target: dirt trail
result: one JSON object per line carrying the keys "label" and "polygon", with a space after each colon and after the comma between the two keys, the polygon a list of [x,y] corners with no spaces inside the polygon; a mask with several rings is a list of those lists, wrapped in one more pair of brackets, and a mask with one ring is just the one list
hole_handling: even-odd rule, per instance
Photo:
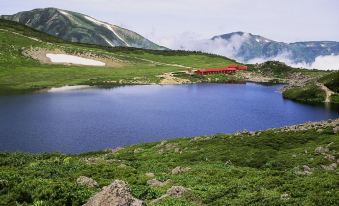
{"label": "dirt trail", "polygon": [[27,36],[26,36],[22,34],[7,30],[3,29],[0,29],[0,31],[3,31],[15,34],[16,35],[17,35],[33,40],[39,42],[44,42],[39,39]]}
{"label": "dirt trail", "polygon": [[114,54],[117,56],[128,58],[133,58],[139,60],[145,61],[150,63],[153,64],[166,66],[170,66],[183,68],[188,69],[194,69],[193,67],[185,66],[186,65],[174,64],[164,63],[151,60],[138,57],[131,56]]}
{"label": "dirt trail", "polygon": [[318,83],[317,85],[324,91],[326,95],[325,102],[327,103],[331,102],[331,97],[333,93],[334,95],[334,92],[332,91],[327,87],[323,84]]}
{"label": "dirt trail", "polygon": [[[115,54],[117,56],[132,58],[148,62],[153,64],[166,66],[170,66],[183,68],[188,69],[192,69],[194,68],[178,64],[172,64],[159,62],[147,59],[136,57],[123,55],[119,55]],[[0,31],[3,31],[15,34],[16,35],[24,37],[38,42],[43,42],[43,41],[37,38],[26,36],[22,34],[11,31],[4,29],[0,29]],[[115,64],[114,66],[116,66]]]}
{"label": "dirt trail", "polygon": [[158,77],[162,77],[163,78],[160,82],[160,84],[166,85],[171,84],[181,84],[190,83],[190,81],[189,80],[176,77],[174,77],[173,73],[165,73],[163,74],[158,76]]}

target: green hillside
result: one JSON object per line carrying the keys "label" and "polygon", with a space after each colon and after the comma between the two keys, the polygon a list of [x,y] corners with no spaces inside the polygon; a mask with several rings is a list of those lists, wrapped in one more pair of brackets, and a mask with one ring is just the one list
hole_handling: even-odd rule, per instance
{"label": "green hillside", "polygon": [[[333,90],[330,101],[334,103],[338,103],[337,76],[328,71],[310,70],[293,68],[279,62],[266,62],[262,64],[248,65],[249,70],[245,72],[240,72],[235,75],[223,75],[219,74],[203,76],[186,73],[192,69],[214,67],[224,67],[228,65],[238,63],[233,60],[220,56],[196,52],[161,50],[149,50],[127,47],[107,47],[95,45],[78,43],[71,43],[11,21],[0,20],[0,95],[18,94],[67,85],[81,85],[112,86],[124,84],[136,84],[169,83],[220,82],[218,83],[246,81],[278,83],[287,83],[291,85],[283,93],[283,97],[303,102],[320,103],[326,101],[326,95],[318,84],[323,84]],[[44,61],[48,52],[65,54],[103,59],[109,62],[105,67],[53,64]]]}
{"label": "green hillside", "polygon": [[337,72],[333,72],[320,78],[319,82],[323,83],[326,86],[333,91],[338,93],[339,91],[339,71],[335,71]]}
{"label": "green hillside", "polygon": [[[84,44],[74,43],[69,43],[54,37],[10,21],[0,20],[0,45],[1,49],[0,56],[0,94],[8,94],[19,93],[59,86],[68,85],[86,84],[95,85],[128,84],[153,83],[158,83],[162,78],[157,76],[167,72],[173,72],[187,70],[187,67],[217,67],[235,63],[234,61],[223,57],[194,52],[174,51],[142,50],[144,49],[116,47],[115,48]],[[98,57],[104,57],[118,63],[118,66],[110,67],[96,67],[68,65],[42,64],[38,61],[22,54],[28,50],[43,50],[51,51],[58,50],[68,54],[84,54],[89,53]]]}
{"label": "green hillside", "polygon": [[326,97],[326,92],[323,90],[322,85],[326,87],[330,90],[331,93],[329,98],[331,103],[339,104],[339,71],[333,71],[335,72],[330,72],[324,75],[323,75],[319,78],[314,79],[301,86],[292,86],[292,87],[285,90],[284,89],[283,96],[286,98],[308,103],[319,103],[323,102]]}

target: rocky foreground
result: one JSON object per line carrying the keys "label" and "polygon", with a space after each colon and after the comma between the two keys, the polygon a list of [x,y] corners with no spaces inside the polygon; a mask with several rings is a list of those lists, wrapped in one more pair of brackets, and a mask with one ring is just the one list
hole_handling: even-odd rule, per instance
{"label": "rocky foreground", "polygon": [[339,119],[325,121],[313,122],[262,131],[244,131],[233,134],[222,134],[172,140],[167,140],[157,143],[149,143],[77,155],[49,154],[0,153],[0,205],[84,205],[88,206],[101,205],[105,206],[140,205],[296,205],[339,205],[339,195],[337,191],[339,183],[338,173],[339,155]]}
{"label": "rocky foreground", "polygon": [[[130,190],[126,182],[119,180],[115,180],[111,185],[103,187],[102,191],[93,196],[84,206],[119,206],[128,205],[137,206],[146,205],[143,201],[135,198],[131,195]],[[324,129],[332,128],[334,134],[339,134],[339,119],[334,120],[330,120],[317,122],[308,122],[303,124],[288,126],[274,130],[274,133],[287,132],[292,132],[314,130],[318,133],[324,132]],[[332,163],[328,165],[321,165],[321,168],[328,171],[336,171],[339,160],[335,158],[336,151],[330,151],[329,146],[335,143],[332,142],[325,146],[318,146],[314,151],[315,154],[322,155],[326,159]],[[190,189],[180,186],[173,186],[168,189],[166,193],[160,197],[152,201],[151,203],[156,203],[167,197],[179,198]],[[300,175],[312,175],[314,169],[304,164],[301,168],[295,168],[295,174]],[[78,177],[78,183],[89,187],[93,187],[98,185],[93,179],[86,177]],[[147,184],[156,187],[164,187],[170,180],[163,182],[156,179],[151,179],[147,181]],[[183,167],[178,166],[171,171],[172,174],[177,174],[190,171],[191,167]],[[245,131],[234,134],[238,136],[245,134],[249,134],[253,136],[260,136],[262,132],[251,132]],[[289,195],[285,193],[281,195],[281,199],[289,199]],[[151,178],[154,177],[154,173],[146,173],[145,175]],[[193,139],[193,141],[201,141],[204,137],[198,137]],[[159,148],[165,145],[168,142],[164,141],[158,145]],[[231,160],[224,163],[227,164],[231,164]],[[163,150],[159,150],[159,154],[163,152]],[[114,150],[111,152],[115,152],[119,150]],[[306,149],[305,151],[306,155],[308,152]],[[296,155],[292,155],[292,157],[296,157]],[[339,175],[339,172],[335,173]]]}

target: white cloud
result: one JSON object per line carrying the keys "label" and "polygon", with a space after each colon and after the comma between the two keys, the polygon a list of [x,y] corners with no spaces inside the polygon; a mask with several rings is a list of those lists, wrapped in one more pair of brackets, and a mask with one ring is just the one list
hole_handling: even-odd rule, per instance
{"label": "white cloud", "polygon": [[234,34],[229,40],[225,40],[221,38],[217,38],[213,40],[209,39],[196,39],[197,35],[193,33],[183,33],[183,34],[175,38],[162,39],[161,41],[162,45],[164,45],[172,49],[184,50],[195,51],[200,51],[208,53],[216,54],[224,56],[235,59],[236,55],[242,44],[248,40],[250,36],[246,33],[242,35]]}
{"label": "white cloud", "polygon": [[[318,40],[339,40],[339,13],[337,12],[339,4],[339,0],[286,0],[282,1],[274,0],[175,0],[168,1],[150,0],[35,0],[0,0],[0,14],[11,14],[20,11],[46,7],[54,7],[83,13],[102,21],[117,25],[124,25],[129,29],[133,30],[157,42],[166,36],[173,36],[178,35],[183,32],[192,32],[197,33],[205,38],[209,38],[216,35],[237,31],[245,31],[262,35],[278,41],[290,42],[295,41]],[[150,33],[153,29],[157,32],[155,36]]]}
{"label": "white cloud", "polygon": [[246,63],[252,64],[257,63],[261,63],[267,61],[273,60],[283,62],[290,66],[297,68],[315,69],[324,70],[339,70],[339,55],[332,55],[320,56],[316,57],[314,62],[312,63],[301,62],[297,63],[292,60],[291,57],[291,53],[287,52],[284,52],[272,58],[255,58],[248,61]]}
{"label": "white cloud", "polygon": [[225,40],[220,38],[217,38],[213,40],[209,39],[196,39],[197,35],[193,33],[183,33],[182,35],[172,38],[162,39],[162,43],[166,46],[173,49],[187,50],[192,51],[200,51],[208,53],[216,54],[231,58],[243,63],[247,63],[251,64],[260,63],[273,60],[283,62],[293,67],[300,68],[314,69],[329,70],[339,70],[339,55],[318,56],[313,63],[299,62],[297,63],[293,60],[292,55],[289,51],[284,51],[277,55],[273,57],[267,58],[255,58],[245,61],[241,58],[237,57],[238,50],[240,49],[242,44],[247,41],[251,37],[247,32],[242,35],[234,34],[229,40]]}
{"label": "white cloud", "polygon": [[330,55],[326,56],[320,56],[316,57],[315,61],[312,65],[313,68],[316,68],[326,70],[326,69],[333,70],[339,70],[339,55]]}

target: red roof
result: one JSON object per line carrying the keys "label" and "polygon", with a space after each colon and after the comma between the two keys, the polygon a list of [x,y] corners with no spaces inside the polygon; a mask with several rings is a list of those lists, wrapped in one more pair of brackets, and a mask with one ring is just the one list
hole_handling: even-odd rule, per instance
{"label": "red roof", "polygon": [[243,70],[247,70],[247,66],[240,65],[239,64],[238,69]]}
{"label": "red roof", "polygon": [[214,68],[200,69],[197,71],[206,72],[210,72],[225,71],[236,71],[236,70],[235,68],[231,68],[227,67],[225,68]]}
{"label": "red roof", "polygon": [[229,65],[228,68],[233,68],[237,69],[238,67],[238,65]]}

